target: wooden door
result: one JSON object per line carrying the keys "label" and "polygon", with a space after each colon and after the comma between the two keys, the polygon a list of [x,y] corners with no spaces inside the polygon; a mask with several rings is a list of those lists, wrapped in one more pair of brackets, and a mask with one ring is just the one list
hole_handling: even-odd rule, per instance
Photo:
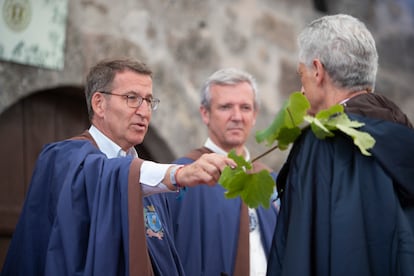
{"label": "wooden door", "polygon": [[18,219],[36,160],[44,144],[51,142],[68,138],[80,133],[89,126],[86,104],[82,89],[73,87],[62,87],[57,89],[39,92],[21,100],[0,115],[0,241],[0,270],[1,270],[11,237]]}

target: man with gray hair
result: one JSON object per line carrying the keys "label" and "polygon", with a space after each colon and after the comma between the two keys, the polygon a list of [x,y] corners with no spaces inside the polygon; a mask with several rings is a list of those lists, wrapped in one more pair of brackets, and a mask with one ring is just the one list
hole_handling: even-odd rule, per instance
{"label": "man with gray hair", "polygon": [[[220,184],[207,189],[188,188],[183,197],[178,200],[173,196],[167,195],[175,243],[186,275],[262,275],[266,273],[267,258],[277,217],[276,205],[272,203],[269,209],[260,208],[250,209],[242,202],[240,198],[226,199],[224,195],[225,190]],[[217,153],[226,155],[232,150],[246,159],[250,160],[250,154],[245,144],[255,123],[259,105],[257,84],[251,75],[243,71],[231,67],[214,72],[202,86],[200,112],[202,119],[208,130],[208,137],[203,147],[191,151],[183,157],[175,161],[179,164],[190,164],[194,162],[204,153]],[[272,171],[261,162],[253,162],[254,171],[265,169]]]}
{"label": "man with gray hair", "polygon": [[310,129],[306,128],[295,142],[277,178],[277,186],[281,202],[281,206],[270,255],[267,276],[286,275],[316,276],[333,275],[414,275],[414,134],[411,124],[404,113],[392,102],[382,95],[373,94],[378,64],[378,57],[374,39],[364,24],[357,19],[348,15],[339,14],[322,17],[310,23],[301,33],[298,40],[299,54],[298,72],[302,83],[302,92],[310,102],[310,115],[341,103],[350,119],[365,123],[361,130],[370,134],[377,141],[369,156],[362,155],[349,136],[336,132],[334,137],[319,140]]}

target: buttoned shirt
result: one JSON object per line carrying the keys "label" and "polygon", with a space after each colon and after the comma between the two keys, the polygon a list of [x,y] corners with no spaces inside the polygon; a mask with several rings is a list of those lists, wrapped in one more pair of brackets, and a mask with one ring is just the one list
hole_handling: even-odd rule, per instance
{"label": "buttoned shirt", "polygon": [[[257,214],[256,209],[252,208],[249,208],[250,226],[249,242],[250,270],[250,275],[257,276],[266,275],[267,264],[267,260],[264,249],[262,243],[260,233],[260,227]],[[217,145],[208,137],[204,145],[205,147],[218,154],[227,155],[228,153],[222,149]],[[250,159],[250,154],[247,148],[244,146],[244,159],[248,162]]]}

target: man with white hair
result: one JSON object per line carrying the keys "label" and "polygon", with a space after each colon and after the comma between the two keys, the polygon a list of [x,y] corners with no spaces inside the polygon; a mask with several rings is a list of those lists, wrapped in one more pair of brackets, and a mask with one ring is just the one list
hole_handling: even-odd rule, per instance
{"label": "man with white hair", "polygon": [[313,115],[336,104],[342,104],[349,118],[366,124],[360,129],[371,135],[377,141],[369,156],[362,155],[350,137],[338,132],[333,137],[322,140],[317,138],[310,128],[304,129],[301,135],[295,142],[284,165],[277,178],[281,206],[270,255],[267,276],[287,275],[314,276],[335,275],[390,275],[414,275],[414,132],[411,124],[404,113],[392,102],[385,97],[374,93],[375,82],[378,64],[378,57],[373,37],[362,22],[352,16],[339,14],[322,17],[310,23],[301,33],[298,40],[299,54],[298,72],[302,82],[302,92],[310,102],[309,114]]}

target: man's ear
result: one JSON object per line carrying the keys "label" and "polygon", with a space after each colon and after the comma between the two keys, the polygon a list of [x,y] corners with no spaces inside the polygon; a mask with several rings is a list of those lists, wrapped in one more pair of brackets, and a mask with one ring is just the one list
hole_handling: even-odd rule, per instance
{"label": "man's ear", "polygon": [[313,62],[314,71],[314,75],[318,84],[321,84],[324,80],[326,72],[326,71],[323,64],[322,63],[319,59],[314,59]]}
{"label": "man's ear", "polygon": [[106,97],[102,94],[98,92],[95,92],[92,96],[91,102],[92,108],[96,117],[102,117],[104,113],[106,102],[107,101],[103,98]]}
{"label": "man's ear", "polygon": [[209,123],[210,116],[210,112],[205,106],[201,105],[199,109],[201,116],[202,119],[205,125],[208,125]]}

